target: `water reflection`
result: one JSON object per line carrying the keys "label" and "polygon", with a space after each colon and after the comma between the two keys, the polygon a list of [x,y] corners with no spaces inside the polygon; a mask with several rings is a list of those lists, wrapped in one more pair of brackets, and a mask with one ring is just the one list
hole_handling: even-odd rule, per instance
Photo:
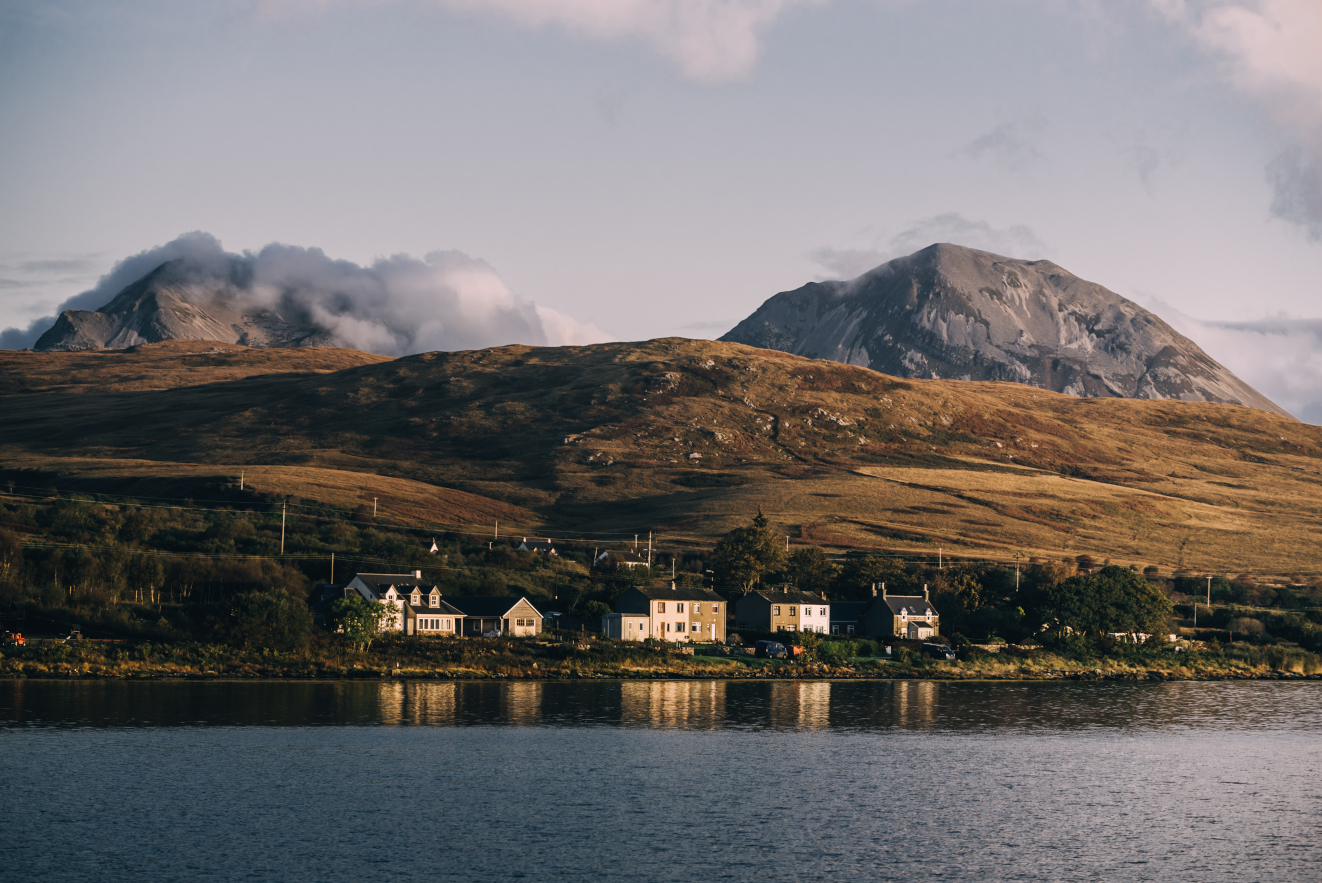
{"label": "water reflection", "polygon": [[914,731],[1139,729],[1144,730],[1253,729],[1322,729],[1322,684],[1257,682],[1152,684],[892,682],[736,682],[722,681],[466,682],[0,681],[0,727],[304,726],[331,725],[440,726],[618,726],[669,729],[907,730]]}

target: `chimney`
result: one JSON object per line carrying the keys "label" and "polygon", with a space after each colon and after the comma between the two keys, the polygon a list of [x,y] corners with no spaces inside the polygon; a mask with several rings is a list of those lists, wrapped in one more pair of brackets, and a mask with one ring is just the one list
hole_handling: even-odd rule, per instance
{"label": "chimney", "polygon": [[676,584],[673,580],[672,582],[671,580],[670,587],[672,591],[676,590]]}
{"label": "chimney", "polygon": [[924,584],[924,598],[925,602],[929,602],[929,595],[928,588],[927,584]]}
{"label": "chimney", "polygon": [[419,569],[415,570],[414,570],[413,574],[415,578],[421,578],[422,576],[422,571]]}
{"label": "chimney", "polygon": [[873,583],[871,589],[872,587],[872,596],[875,597],[877,596],[877,584]]}
{"label": "chimney", "polygon": [[886,583],[885,585],[884,581],[881,585],[882,589],[881,597],[884,599],[887,597]]}

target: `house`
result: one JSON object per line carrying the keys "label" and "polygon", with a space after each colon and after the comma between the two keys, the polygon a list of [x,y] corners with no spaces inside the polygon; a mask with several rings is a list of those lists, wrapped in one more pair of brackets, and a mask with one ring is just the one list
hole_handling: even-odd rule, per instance
{"label": "house", "polygon": [[767,632],[784,631],[792,632],[807,631],[826,633],[829,629],[831,604],[822,596],[786,589],[780,590],[763,590],[752,592],[739,599],[736,609],[736,627]]}
{"label": "house", "polygon": [[709,588],[678,587],[672,582],[669,587],[633,587],[615,599],[615,614],[603,617],[603,631],[612,638],[611,629],[618,628],[622,640],[640,640],[651,638],[668,641],[726,641],[726,600]]}
{"label": "house", "polygon": [[650,618],[647,614],[635,613],[615,613],[605,614],[602,618],[602,633],[604,637],[620,640],[630,640],[641,641],[650,636]]}
{"label": "house", "polygon": [[608,570],[623,568],[632,569],[639,566],[646,567],[650,566],[645,556],[640,556],[636,551],[606,551],[601,553],[594,559],[593,568]]}
{"label": "house", "polygon": [[939,635],[939,615],[930,602],[928,589],[925,585],[922,596],[898,595],[889,595],[883,583],[880,596],[876,596],[869,602],[862,616],[862,631],[865,636],[871,638],[897,637],[922,640]]}
{"label": "house", "polygon": [[539,553],[547,555],[548,557],[558,555],[549,537],[543,543],[535,540],[530,541],[525,537],[516,549],[517,552],[530,553]]}
{"label": "house", "polygon": [[526,597],[505,596],[499,597],[475,596],[446,596],[444,600],[460,612],[463,618],[462,634],[470,636],[482,636],[493,632],[509,636],[530,636],[542,633],[543,616]]}
{"label": "house", "polygon": [[415,588],[419,590],[419,603],[423,593],[431,594],[434,590],[438,599],[440,590],[423,579],[420,569],[408,574],[358,573],[346,584],[347,588],[357,592],[366,600],[384,602],[395,607],[399,611],[392,620],[386,622],[381,626],[382,631],[405,631],[408,614],[405,611],[406,603],[401,597],[407,595],[411,600]]}
{"label": "house", "polygon": [[833,602],[829,608],[830,634],[844,636],[863,636],[862,619],[865,610],[869,606],[869,602]]}

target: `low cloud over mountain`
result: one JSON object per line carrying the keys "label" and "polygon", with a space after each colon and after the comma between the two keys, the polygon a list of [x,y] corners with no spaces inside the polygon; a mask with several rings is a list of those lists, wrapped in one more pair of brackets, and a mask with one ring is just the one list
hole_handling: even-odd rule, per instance
{"label": "low cloud over mountain", "polygon": [[230,253],[210,234],[194,232],[120,262],[91,289],[61,304],[61,315],[38,320],[25,329],[7,329],[0,336],[4,348],[79,349],[128,346],[147,341],[175,338],[220,340],[260,346],[334,345],[391,355],[478,348],[504,344],[577,345],[609,339],[600,329],[513,294],[490,265],[455,251],[433,252],[421,260],[403,254],[377,260],[367,267],[327,257],[320,249],[271,244],[256,252]]}

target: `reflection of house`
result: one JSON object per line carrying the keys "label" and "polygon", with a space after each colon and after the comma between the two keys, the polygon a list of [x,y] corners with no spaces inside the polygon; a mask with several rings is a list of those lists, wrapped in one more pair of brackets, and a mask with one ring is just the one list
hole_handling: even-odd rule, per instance
{"label": "reflection of house", "polygon": [[862,618],[869,602],[833,602],[829,608],[830,630],[831,635],[851,636],[863,634],[862,623]]}
{"label": "reflection of house", "polygon": [[828,632],[831,619],[831,604],[823,597],[802,592],[786,590],[764,590],[750,593],[739,599],[735,610],[736,627],[753,630],[768,631],[810,631],[824,633]]}
{"label": "reflection of house", "polygon": [[603,629],[608,636],[629,640],[652,638],[668,641],[724,641],[726,636],[725,600],[711,589],[677,587],[672,583],[669,588],[636,587],[623,592],[615,601],[616,613],[603,617]]}
{"label": "reflection of house", "polygon": [[888,595],[883,583],[881,595],[869,603],[863,615],[863,634],[870,638],[900,637],[918,640],[929,638],[939,634],[939,616],[930,602],[926,585],[922,596]]}
{"label": "reflection of house", "polygon": [[543,615],[524,597],[446,596],[444,600],[462,613],[464,618],[462,634],[479,636],[494,632],[509,636],[525,636],[541,634]]}

